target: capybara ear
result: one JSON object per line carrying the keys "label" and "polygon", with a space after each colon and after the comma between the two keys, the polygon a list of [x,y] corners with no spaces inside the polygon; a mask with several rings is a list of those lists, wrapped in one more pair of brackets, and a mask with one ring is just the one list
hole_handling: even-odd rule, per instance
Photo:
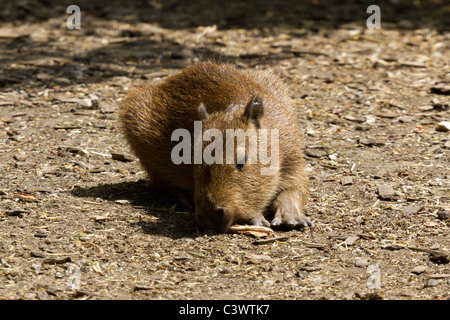
{"label": "capybara ear", "polygon": [[198,105],[198,112],[201,120],[204,120],[209,118],[209,114],[207,110],[205,105],[203,103],[200,103],[199,107]]}
{"label": "capybara ear", "polygon": [[256,127],[260,129],[260,121],[263,116],[264,112],[264,108],[262,100],[257,96],[254,96],[249,102],[246,107],[243,115],[245,124],[246,123],[253,122]]}

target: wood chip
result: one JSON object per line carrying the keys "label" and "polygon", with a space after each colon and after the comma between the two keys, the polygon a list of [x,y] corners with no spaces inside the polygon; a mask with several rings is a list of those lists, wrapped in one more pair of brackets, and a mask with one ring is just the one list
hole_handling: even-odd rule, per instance
{"label": "wood chip", "polygon": [[450,278],[450,274],[432,274],[434,275],[430,275],[429,278],[432,279],[441,279]]}
{"label": "wood chip", "polygon": [[376,113],[376,116],[383,118],[392,119],[398,117],[398,114],[394,112],[379,112],[381,113]]}
{"label": "wood chip", "polygon": [[366,121],[366,118],[362,117],[355,117],[350,115],[346,115],[345,117],[344,115],[344,119],[348,120],[349,121],[360,123],[362,123]]}
{"label": "wood chip", "polygon": [[378,194],[380,199],[383,200],[393,200],[395,195],[395,193],[391,185],[379,185],[378,188]]}
{"label": "wood chip", "polygon": [[44,265],[45,264],[61,264],[68,263],[72,262],[72,261],[71,257],[66,257],[60,258],[50,257],[43,260]]}
{"label": "wood chip", "polygon": [[149,286],[136,284],[133,288],[133,291],[140,291],[149,290],[153,290],[154,288],[153,286]]}
{"label": "wood chip", "polygon": [[98,215],[92,218],[95,220],[93,221],[100,222],[104,221],[110,218],[109,216],[103,215]]}
{"label": "wood chip", "polygon": [[17,216],[21,217],[24,214],[29,214],[30,212],[31,211],[21,210],[8,210],[4,213],[8,216]]}
{"label": "wood chip", "polygon": [[131,162],[135,160],[135,158],[129,155],[118,153],[111,153],[112,159],[124,162]]}
{"label": "wood chip", "polygon": [[81,126],[73,126],[67,125],[69,126],[54,126],[53,129],[58,130],[72,130],[81,129]]}
{"label": "wood chip", "polygon": [[341,178],[341,183],[343,186],[348,185],[352,185],[353,183],[353,181],[352,176],[345,176]]}
{"label": "wood chip", "polygon": [[412,61],[398,61],[399,65],[410,67],[420,68],[424,68],[428,67],[423,63],[421,62]]}
{"label": "wood chip", "polygon": [[256,237],[256,238],[265,237],[269,236],[273,234],[273,230],[270,228],[262,226],[246,225],[237,225],[229,228],[228,232],[230,233],[234,233],[250,235]]}
{"label": "wood chip", "polygon": [[418,205],[414,205],[406,207],[402,212],[404,214],[408,215],[412,215],[416,214],[421,211],[424,207],[423,203]]}
{"label": "wood chip", "polygon": [[263,255],[251,254],[246,256],[247,260],[248,258],[248,263],[255,264],[259,264],[263,262],[268,262],[272,261],[272,258],[270,256],[266,255]]}
{"label": "wood chip", "polygon": [[390,251],[395,251],[405,249],[407,248],[404,246],[394,244],[390,244],[388,245],[382,245],[381,248],[383,249],[392,250]]}
{"label": "wood chip", "polygon": [[289,236],[279,236],[281,237],[276,237],[265,239],[261,239],[255,240],[252,244],[256,245],[267,244],[273,243],[279,241],[285,241],[289,239]]}
{"label": "wood chip", "polygon": [[311,272],[320,270],[323,268],[316,266],[301,266],[299,269],[299,271],[304,271]]}
{"label": "wood chip", "polygon": [[358,140],[358,143],[363,145],[370,146],[383,146],[385,143],[385,141],[379,139],[375,139],[368,137],[358,137],[357,142]]}
{"label": "wood chip", "polygon": [[359,241],[359,237],[357,236],[350,236],[345,239],[344,244],[348,245],[346,246],[350,246],[353,245],[358,239]]}
{"label": "wood chip", "polygon": [[326,150],[316,148],[312,149],[311,148],[307,148],[305,151],[305,153],[308,157],[319,158],[323,157],[329,154]]}

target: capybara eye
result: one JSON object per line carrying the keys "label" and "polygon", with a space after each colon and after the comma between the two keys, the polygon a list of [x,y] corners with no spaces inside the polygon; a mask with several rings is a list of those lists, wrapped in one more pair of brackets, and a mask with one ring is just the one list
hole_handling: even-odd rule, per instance
{"label": "capybara eye", "polygon": [[238,170],[242,170],[242,169],[247,161],[248,159],[248,155],[246,152],[244,156],[242,159],[237,159],[236,167]]}

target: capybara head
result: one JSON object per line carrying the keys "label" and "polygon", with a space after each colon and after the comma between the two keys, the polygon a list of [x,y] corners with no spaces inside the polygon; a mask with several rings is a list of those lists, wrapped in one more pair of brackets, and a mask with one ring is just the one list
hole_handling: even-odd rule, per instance
{"label": "capybara head", "polygon": [[256,96],[249,99],[248,103],[243,105],[230,105],[226,110],[208,113],[208,105],[200,104],[198,110],[202,126],[202,134],[193,139],[200,139],[202,162],[194,161],[195,191],[194,195],[196,220],[203,228],[225,233],[233,223],[247,223],[261,216],[276,194],[279,183],[281,156],[279,151],[278,130],[265,127],[264,102]]}

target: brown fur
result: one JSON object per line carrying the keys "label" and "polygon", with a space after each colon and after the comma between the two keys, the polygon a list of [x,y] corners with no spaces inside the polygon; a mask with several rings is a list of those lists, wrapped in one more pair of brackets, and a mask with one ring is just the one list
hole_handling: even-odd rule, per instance
{"label": "brown fur", "polygon": [[[171,77],[159,86],[139,88],[133,91],[129,95],[120,105],[120,118],[126,138],[153,182],[178,194],[185,194],[194,201],[196,219],[201,226],[224,232],[234,223],[250,223],[260,225],[270,225],[266,219],[270,216],[272,226],[284,226],[290,228],[312,225],[301,213],[307,197],[307,177],[305,173],[300,130],[285,85],[272,73],[261,71],[241,72],[231,65],[207,62],[194,65]],[[261,128],[279,129],[280,169],[273,175],[261,175],[260,170],[261,164],[245,164],[240,170],[231,164],[192,165],[186,164],[175,165],[171,159],[172,148],[180,142],[170,140],[174,129],[185,128],[193,135],[194,121],[202,120],[203,129],[216,128],[225,134],[226,129],[257,129],[257,121]],[[249,122],[249,102],[257,96],[263,103],[263,112],[257,120]],[[205,118],[199,108],[202,103],[210,117]]]}

